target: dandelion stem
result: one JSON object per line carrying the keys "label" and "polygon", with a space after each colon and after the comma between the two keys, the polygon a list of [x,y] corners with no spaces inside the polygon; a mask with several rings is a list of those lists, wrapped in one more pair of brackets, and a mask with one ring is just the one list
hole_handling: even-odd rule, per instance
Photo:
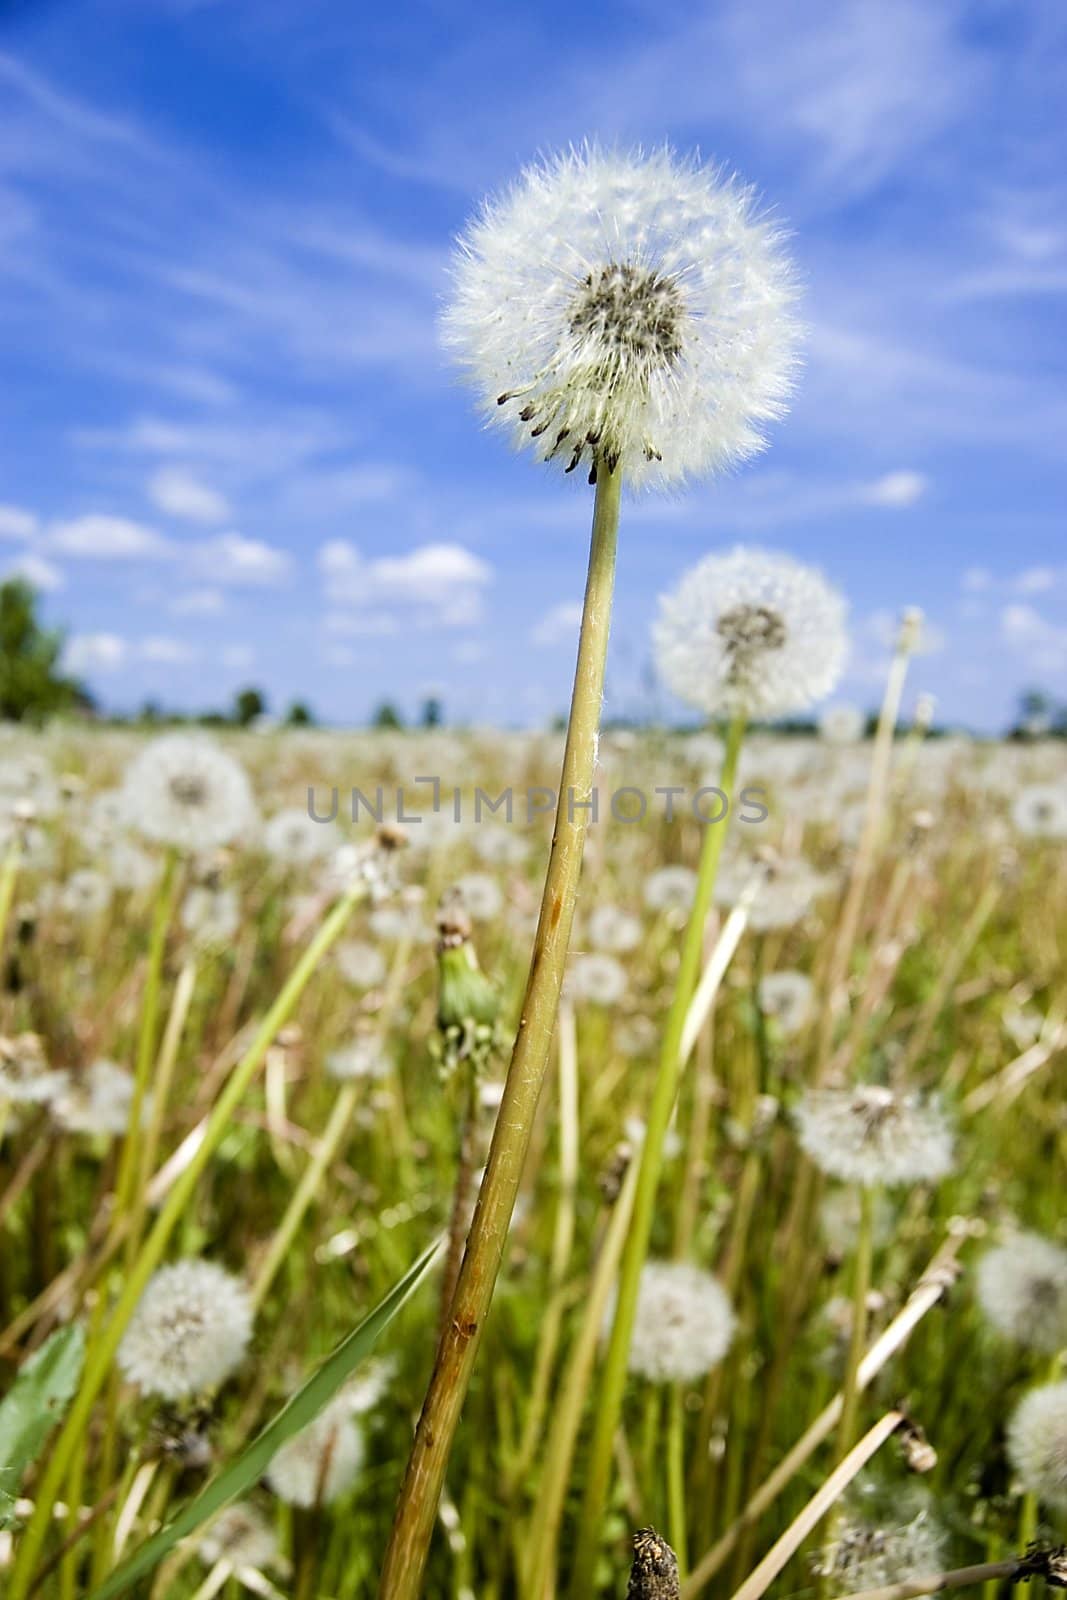
{"label": "dandelion stem", "polygon": [[[641,1272],[648,1252],[666,1137],[687,1052],[683,1047],[687,1018],[700,972],[705,924],[711,903],[724,836],[724,828],[709,824],[705,830],[694,900],[686,930],[678,976],[668,1016],[641,1154],[633,1223],[623,1257],[616,1310],[599,1392],[588,1466],[578,1546],[573,1567],[571,1592],[578,1600],[592,1592],[601,1525],[609,1491],[614,1436],[621,1411]],[[720,785],[728,796],[734,786],[745,724],[739,716],[730,723]],[[691,1050],[695,1037],[686,1041]]]}
{"label": "dandelion stem", "polygon": [[592,794],[614,578],[622,473],[599,461],[590,558],[556,821],[524,1004],[487,1165],[459,1279],[450,1324],[439,1348],[411,1454],[382,1571],[380,1594],[390,1600],[410,1600],[419,1592],[447,1464],[503,1254],[550,1051],[575,906]]}
{"label": "dandelion stem", "polygon": [[679,1574],[684,1579],[687,1569],[687,1532],[684,1472],[684,1399],[683,1386],[676,1382],[671,1385],[668,1404],[667,1460],[668,1518],[669,1537],[677,1558]]}
{"label": "dandelion stem", "polygon": [[21,858],[21,842],[16,828],[6,849],[0,871],[0,953],[2,951],[7,922],[14,895]]}
{"label": "dandelion stem", "polygon": [[172,1189],[126,1277],[111,1317],[87,1353],[81,1385],[50,1455],[36,1492],[34,1513],[24,1531],[13,1571],[7,1600],[25,1600],[51,1520],[54,1501],[85,1435],[96,1399],[105,1382],[123,1333],[148,1281],[159,1262],[204,1169],[230,1126],[232,1115],[252,1081],[278,1031],[287,1022],[319,962],[340,935],[365,887],[355,884],[332,910],[301,957],[219,1096],[205,1126],[203,1137]]}
{"label": "dandelion stem", "polygon": [[837,1438],[837,1458],[841,1460],[851,1447],[855,1435],[860,1394],[859,1371],[866,1342],[867,1320],[867,1303],[871,1285],[873,1238],[874,1190],[865,1184],[859,1190],[860,1210],[853,1269],[851,1326],[848,1354],[842,1393],[841,1415]]}

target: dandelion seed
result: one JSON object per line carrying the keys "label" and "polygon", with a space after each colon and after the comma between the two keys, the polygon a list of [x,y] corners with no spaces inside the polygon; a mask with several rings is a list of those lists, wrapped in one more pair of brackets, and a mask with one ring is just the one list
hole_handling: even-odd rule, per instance
{"label": "dandelion seed", "polygon": [[794,1112],[801,1146],[822,1171],[834,1178],[868,1187],[937,1181],[951,1171],[953,1163],[953,1138],[948,1122],[938,1105],[913,1094],[901,1094],[883,1086],[862,1084],[848,1089],[812,1090],[803,1096]]}
{"label": "dandelion seed", "polygon": [[288,1504],[305,1509],[319,1503],[326,1505],[337,1499],[352,1483],[362,1467],[365,1452],[363,1437],[353,1418],[349,1399],[342,1393],[334,1398],[313,1422],[281,1447],[272,1460],[267,1473],[267,1481],[279,1498]]}
{"label": "dandelion seed", "polygon": [[254,1312],[246,1287],[220,1265],[201,1259],[186,1259],[160,1269],[152,1276],[123,1336],[116,1359],[125,1378],[139,1386],[143,1392],[171,1401],[204,1394],[222,1384],[242,1362],[251,1338]]}
{"label": "dandelion seed", "polygon": [[783,413],[795,361],[794,280],[777,229],[757,216],[752,192],[719,172],[677,158],[666,148],[647,155],[623,155],[587,146],[527,170],[510,193],[488,205],[464,235],[454,273],[454,297],[444,322],[444,340],[469,372],[491,419],[505,427],[518,445],[532,444],[538,459],[556,461],[568,472],[599,455],[611,469],[620,465],[629,483],[668,484],[734,463],[762,449],[764,424]]}
{"label": "dandelion seed", "polygon": [[[706,1374],[722,1360],[732,1340],[736,1319],[728,1296],[715,1277],[686,1262],[651,1261],[646,1263],[641,1273],[629,1359],[629,1370],[654,1382],[690,1382]],[[605,1330],[609,1332],[614,1318],[614,1303],[605,1320]]]}
{"label": "dandelion seed", "polygon": [[129,767],[123,785],[123,804],[130,824],[148,839],[187,851],[208,851],[247,833],[254,821],[255,809],[247,776],[239,763],[206,738],[179,733],[165,735],[146,746]]}
{"label": "dandelion seed", "polygon": [[738,546],[730,554],[709,556],[688,572],[676,589],[662,597],[652,634],[657,666],[664,683],[683,701],[711,715],[775,716],[804,710],[832,691],[843,669],[847,648],[845,600],[818,572],[786,556]]}
{"label": "dandelion seed", "polygon": [[975,1287],[984,1314],[1001,1335],[1025,1347],[1052,1355],[1067,1344],[1067,1250],[1036,1233],[1022,1232],[986,1252],[978,1266]]}
{"label": "dandelion seed", "polygon": [[1039,1501],[1059,1510],[1067,1510],[1067,1381],[1038,1387],[1025,1395],[1011,1418],[1007,1432],[1008,1456],[1024,1490],[1035,1495]]}
{"label": "dandelion seed", "polygon": [[247,1569],[262,1571],[273,1564],[278,1554],[277,1535],[264,1516],[252,1505],[246,1502],[238,1502],[225,1508],[210,1524],[198,1547],[199,1558],[210,1567],[224,1560],[236,1573]]}

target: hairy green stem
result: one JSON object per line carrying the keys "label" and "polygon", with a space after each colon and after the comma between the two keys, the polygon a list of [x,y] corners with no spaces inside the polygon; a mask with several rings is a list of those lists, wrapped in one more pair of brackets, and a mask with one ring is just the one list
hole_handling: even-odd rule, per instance
{"label": "hairy green stem", "polygon": [[[648,1253],[666,1135],[676,1100],[684,1059],[682,1044],[687,1014],[699,977],[706,919],[709,911],[725,833],[724,824],[706,826],[693,905],[686,930],[677,981],[666,1026],[641,1155],[633,1222],[622,1262],[616,1310],[599,1393],[587,1473],[578,1547],[572,1572],[571,1594],[578,1600],[591,1595],[602,1521],[609,1491],[614,1436],[621,1411],[640,1277]],[[744,719],[735,717],[728,735],[720,785],[729,797],[735,781],[744,730]]]}
{"label": "hairy green stem", "polygon": [[575,678],[554,833],[523,1008],[488,1161],[457,1286],[450,1322],[440,1343],[401,1492],[379,1587],[383,1600],[411,1600],[419,1594],[448,1460],[500,1267],[549,1057],[566,960],[590,812],[613,591],[622,474],[599,461],[590,555]]}

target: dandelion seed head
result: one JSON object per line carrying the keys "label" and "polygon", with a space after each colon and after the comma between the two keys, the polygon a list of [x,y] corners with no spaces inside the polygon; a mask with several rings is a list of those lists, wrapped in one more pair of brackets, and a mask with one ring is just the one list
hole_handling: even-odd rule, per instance
{"label": "dandelion seed head", "polygon": [[713,168],[680,159],[667,149],[625,155],[587,145],[530,168],[504,197],[489,202],[461,239],[443,338],[477,386],[490,419],[508,429],[515,442],[571,471],[583,461],[621,467],[630,483],[660,486],[721,469],[762,449],[765,424],[783,413],[796,361],[795,280],[778,228],[758,215],[752,191]]}
{"label": "dandelion seed head", "polygon": [[223,1383],[243,1360],[251,1338],[254,1314],[251,1300],[242,1282],[216,1263],[199,1259],[185,1259],[159,1269],[150,1280],[131,1319],[118,1350],[118,1364],[125,1378],[139,1386],[143,1392],[171,1401],[201,1394]]}
{"label": "dandelion seed head", "polygon": [[662,596],[652,634],[657,668],[665,684],[684,702],[708,714],[774,716],[805,710],[832,691],[841,674],[847,653],[846,602],[819,572],[786,556],[739,546],[727,554],[709,556],[686,573],[676,588]]}
{"label": "dandelion seed head", "polygon": [[123,803],[130,825],[150,840],[188,851],[206,851],[227,843],[250,830],[256,814],[248,779],[240,764],[210,740],[199,736],[178,733],[165,735],[150,742],[130,764],[123,783]]}
{"label": "dandelion seed head", "polygon": [[335,951],[335,962],[345,981],[357,988],[373,988],[382,983],[386,975],[386,964],[381,952],[374,946],[363,941],[351,940],[339,944]]}
{"label": "dandelion seed head", "polygon": [[199,1557],[208,1567],[225,1560],[235,1572],[249,1569],[261,1571],[273,1564],[278,1554],[278,1542],[276,1532],[256,1507],[246,1502],[237,1502],[225,1508],[210,1524],[198,1547]]}
{"label": "dandelion seed head", "polygon": [[597,950],[617,954],[626,953],[636,948],[641,941],[642,931],[640,919],[615,904],[603,903],[592,908],[587,919],[586,930],[589,943]]}
{"label": "dandelion seed head", "polygon": [[654,870],[645,880],[644,895],[646,905],[653,911],[675,914],[687,913],[692,905],[696,886],[696,875],[690,868],[680,865],[673,865]]}
{"label": "dandelion seed head", "polygon": [[838,704],[826,708],[819,717],[818,726],[820,737],[828,744],[836,746],[846,746],[856,743],[862,738],[866,723],[865,713],[858,707],[846,704]]}
{"label": "dandelion seed head", "polygon": [[938,1181],[953,1168],[953,1139],[949,1123],[937,1103],[914,1094],[897,1093],[885,1086],[860,1084],[851,1088],[814,1090],[803,1095],[794,1114],[801,1146],[821,1170],[833,1178],[870,1187]]}
{"label": "dandelion seed head", "polygon": [[[736,1318],[727,1293],[713,1276],[686,1262],[651,1261],[642,1268],[629,1359],[629,1370],[654,1382],[690,1382],[706,1374],[722,1360],[732,1340]],[[612,1305],[606,1324],[609,1329],[615,1312]]]}
{"label": "dandelion seed head", "polygon": [[198,945],[206,948],[228,945],[236,934],[240,925],[240,905],[236,892],[230,888],[196,884],[188,893],[182,905],[180,919],[183,927]]}
{"label": "dandelion seed head", "polygon": [[340,1496],[352,1483],[361,1469],[364,1458],[364,1436],[353,1419],[351,1403],[343,1392],[334,1398],[308,1426],[283,1445],[274,1456],[267,1473],[267,1481],[279,1498],[288,1504],[307,1509],[318,1503],[329,1504]]}
{"label": "dandelion seed head", "polygon": [[279,862],[289,866],[303,866],[323,858],[338,848],[339,840],[337,830],[333,823],[316,821],[305,808],[291,807],[275,813],[264,824],[262,838],[264,849]]}
{"label": "dandelion seed head", "polygon": [[1067,793],[1062,786],[1042,783],[1028,785],[1019,791],[1012,808],[1012,819],[1017,831],[1027,838],[1067,839]]}
{"label": "dandelion seed head", "polygon": [[565,989],[572,1000],[609,1007],[618,1003],[624,996],[628,987],[628,980],[625,970],[615,957],[603,952],[577,954],[572,960],[566,976]]}
{"label": "dandelion seed head", "polygon": [[330,1053],[326,1058],[326,1071],[334,1080],[347,1081],[367,1079],[378,1080],[387,1076],[390,1069],[390,1060],[378,1033],[369,1032],[355,1037],[343,1047]]}
{"label": "dandelion seed head", "polygon": [[1024,1490],[1035,1495],[1043,1503],[1058,1510],[1067,1510],[1067,1381],[1041,1386],[1032,1390],[1023,1397],[1010,1420],[1007,1432],[1007,1445],[1009,1460]]}
{"label": "dandelion seed head", "polygon": [[976,1276],[976,1289],[979,1302],[988,1320],[1001,1335],[1026,1348],[1050,1354],[1067,1345],[1067,1251],[1050,1240],[1031,1232],[1020,1232],[986,1252],[979,1263]]}
{"label": "dandelion seed head", "polygon": [[0,1104],[48,1104],[62,1095],[69,1085],[69,1074],[64,1070],[50,1068],[41,1038],[34,1033],[23,1033],[14,1037],[0,1037]]}
{"label": "dandelion seed head", "polygon": [[[60,1125],[69,1132],[93,1135],[119,1136],[127,1132],[134,1092],[134,1078],[128,1070],[112,1061],[101,1059],[91,1064],[83,1075],[70,1080],[62,1092],[54,1100],[53,1113]],[[145,1094],[142,1104],[141,1123],[146,1124],[151,1111],[151,1092]]]}
{"label": "dandelion seed head", "polygon": [[761,1010],[767,1017],[772,1018],[783,1036],[787,1038],[793,1037],[804,1027],[812,1012],[814,991],[812,981],[805,973],[789,971],[766,974],[760,981],[758,991],[758,1002]]}
{"label": "dandelion seed head", "polygon": [[851,1513],[843,1518],[833,1543],[818,1553],[813,1564],[818,1573],[831,1579],[835,1590],[841,1593],[884,1587],[912,1578],[927,1576],[944,1568],[948,1545],[947,1535],[923,1497],[911,1516],[901,1521],[899,1507],[894,1518],[874,1523]]}

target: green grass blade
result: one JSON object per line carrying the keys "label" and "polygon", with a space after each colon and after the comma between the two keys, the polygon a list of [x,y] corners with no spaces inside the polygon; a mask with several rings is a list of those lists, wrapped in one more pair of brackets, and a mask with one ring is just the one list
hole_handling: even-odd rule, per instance
{"label": "green grass blade", "polygon": [[265,1471],[277,1450],[310,1422],[345,1383],[431,1269],[442,1242],[440,1238],[426,1250],[387,1295],[352,1332],[235,1461],[209,1483],[168,1525],[134,1551],[92,1595],[89,1600],[111,1600],[127,1591],[132,1583],[159,1563],[180,1539],[185,1538],[232,1500],[251,1488]]}
{"label": "green grass blade", "polygon": [[11,1525],[15,1495],[23,1474],[39,1453],[53,1428],[60,1420],[77,1387],[84,1358],[85,1336],[81,1324],[72,1324],[55,1332],[37,1352],[25,1362],[8,1394],[0,1405],[0,1528]]}

